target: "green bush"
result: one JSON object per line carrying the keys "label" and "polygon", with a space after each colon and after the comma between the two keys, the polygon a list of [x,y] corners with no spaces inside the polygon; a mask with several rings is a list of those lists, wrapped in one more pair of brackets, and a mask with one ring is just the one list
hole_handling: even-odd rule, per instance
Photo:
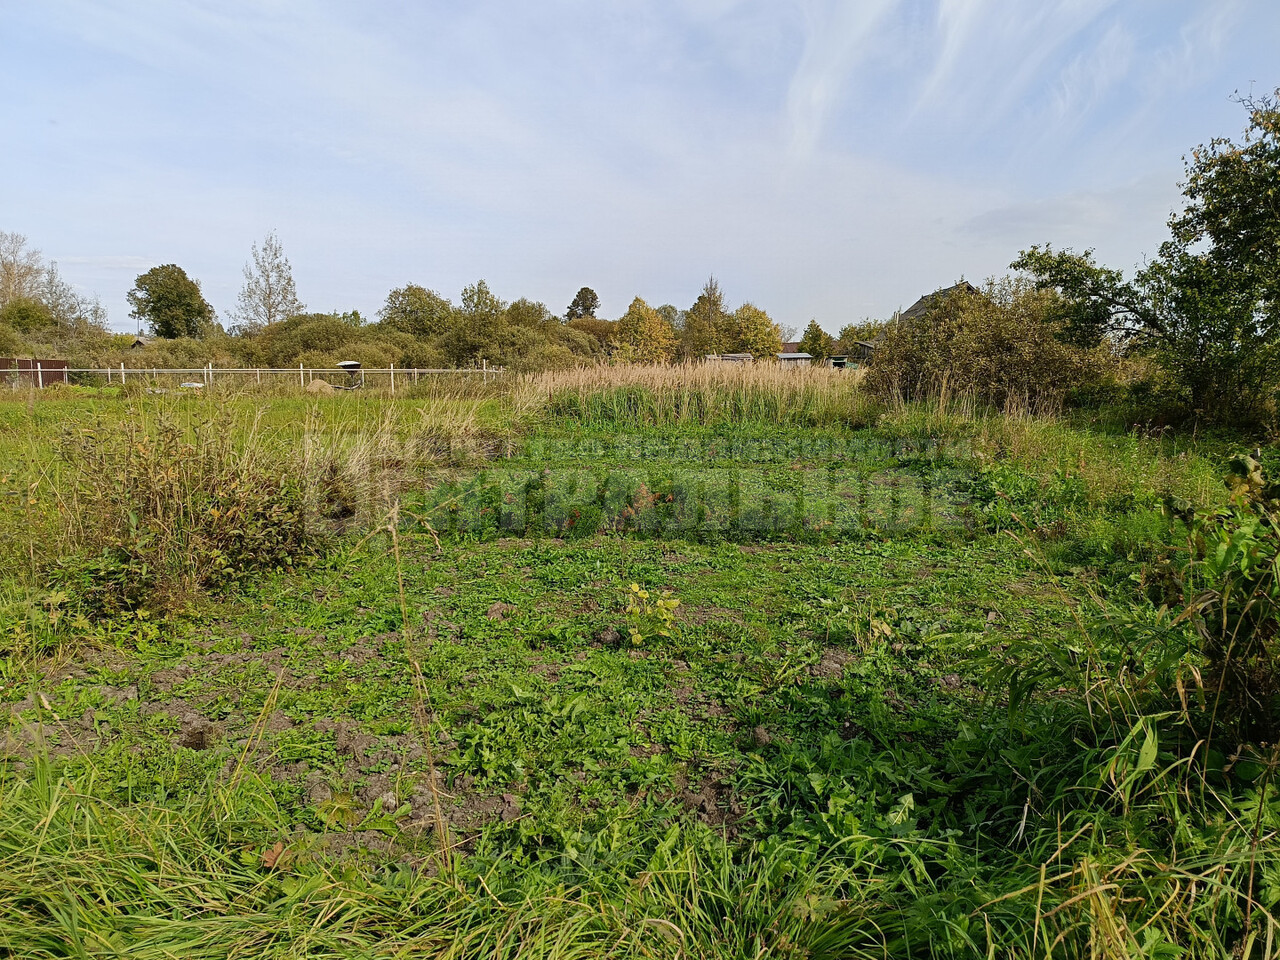
{"label": "green bush", "polygon": [[0,320],[0,352],[9,357],[20,348],[22,342],[21,338],[15,329],[6,323]]}
{"label": "green bush", "polygon": [[[126,348],[114,354],[114,362],[108,361],[113,368],[122,362],[127,369],[199,369],[212,362],[216,367],[232,367],[240,365],[231,350],[234,341],[226,337],[212,337],[205,339],[183,337],[168,339],[158,338],[151,341],[144,347],[136,349]],[[102,361],[86,357],[86,365],[99,366]]]}
{"label": "green bush", "polygon": [[999,408],[1028,408],[1036,412],[1057,410],[1070,392],[1087,390],[1102,381],[1104,365],[1100,354],[1061,341],[1060,301],[1055,293],[1035,290],[1029,282],[1007,279],[989,282],[981,292],[958,290],[933,304],[923,316],[891,325],[869,368],[866,385],[878,397],[910,400],[941,396],[966,395]]}
{"label": "green bush", "polygon": [[1273,743],[1280,739],[1280,484],[1267,482],[1256,457],[1242,456],[1234,459],[1229,484],[1234,495],[1230,507],[1196,513],[1190,523],[1190,551],[1171,579],[1199,639],[1205,663],[1202,687],[1211,716],[1246,739]]}

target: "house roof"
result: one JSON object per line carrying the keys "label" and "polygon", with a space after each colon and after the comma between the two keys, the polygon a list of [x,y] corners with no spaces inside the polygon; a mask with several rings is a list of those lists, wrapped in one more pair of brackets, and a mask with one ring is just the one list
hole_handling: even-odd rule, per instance
{"label": "house roof", "polygon": [[785,342],[781,344],[781,353],[791,353],[800,352],[800,341],[794,341],[792,342]]}
{"label": "house roof", "polygon": [[974,286],[966,281],[962,280],[951,286],[920,297],[912,306],[900,314],[900,320],[911,320],[922,316],[935,304],[958,292],[963,292],[974,294],[978,292]]}
{"label": "house roof", "polygon": [[778,359],[783,360],[797,360],[806,359],[810,360],[814,358],[809,353],[803,352],[781,352],[777,354]]}

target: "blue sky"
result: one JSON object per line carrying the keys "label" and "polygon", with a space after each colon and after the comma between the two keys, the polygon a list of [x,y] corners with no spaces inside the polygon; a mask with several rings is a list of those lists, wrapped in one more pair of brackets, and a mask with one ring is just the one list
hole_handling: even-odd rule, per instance
{"label": "blue sky", "polygon": [[124,296],[139,272],[174,261],[199,280],[220,315],[232,311],[251,244],[275,229],[293,266],[300,297],[311,309],[376,311],[390,288],[415,281],[456,300],[463,286],[482,277],[507,300],[526,295],[561,313],[582,284],[600,293],[603,316],[618,316],[634,296],[687,307],[713,273],[733,305],[749,299],[794,328],[814,317],[831,332],[860,317],[882,317],[940,285],[1002,273],[1020,249],[1037,242],[1096,249],[1101,260],[1127,269],[1156,250],[1177,200],[1183,153],[1217,135],[1239,135],[1246,119],[1232,92],[1266,93],[1280,86],[1280,5],[1271,0],[689,0],[685,2],[244,2],[0,0],[0,72],[6,145],[0,152],[0,230],[23,232],[81,291],[100,295],[118,329],[132,329]]}

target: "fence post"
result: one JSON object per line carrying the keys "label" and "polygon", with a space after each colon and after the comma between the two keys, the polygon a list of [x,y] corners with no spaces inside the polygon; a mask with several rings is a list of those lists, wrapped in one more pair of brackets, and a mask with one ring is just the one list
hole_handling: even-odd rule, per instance
{"label": "fence post", "polygon": [[256,381],[260,386],[261,380],[261,372],[260,368],[255,368]]}
{"label": "fence post", "polygon": [[304,366],[301,362],[299,366],[300,384],[300,388],[306,389],[305,388]]}
{"label": "fence post", "polygon": [[126,382],[125,367],[123,362],[121,362],[120,367],[120,379],[123,386]]}
{"label": "fence post", "polygon": [[36,365],[37,375],[37,381],[39,390],[43,388],[43,375],[41,363],[37,361]]}
{"label": "fence post", "polygon": [[393,396],[395,392],[395,378],[394,363],[392,362],[389,367],[390,373],[390,388]]}
{"label": "fence post", "polygon": [[106,368],[106,372],[108,384],[109,386],[111,382],[112,370],[108,365]]}

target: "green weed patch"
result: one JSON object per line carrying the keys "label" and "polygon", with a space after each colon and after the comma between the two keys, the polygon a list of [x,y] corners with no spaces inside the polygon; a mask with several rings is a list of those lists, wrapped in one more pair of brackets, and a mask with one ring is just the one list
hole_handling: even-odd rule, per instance
{"label": "green weed patch", "polygon": [[[21,956],[360,956],[881,957],[1268,956],[1275,950],[1280,818],[1274,756],[1261,746],[1206,733],[1191,669],[1203,664],[1192,625],[1161,605],[1152,572],[1186,540],[1187,528],[1167,504],[1205,490],[1210,468],[1192,452],[1092,435],[1060,424],[1000,424],[915,412],[857,430],[833,426],[798,439],[793,430],[680,425],[631,432],[539,427],[504,437],[502,449],[411,459],[394,487],[355,484],[356,518],[327,553],[296,569],[269,570],[179,616],[94,614],[29,579],[19,555],[0,608],[12,652],[0,677],[0,948]],[[1128,487],[1084,456],[1129,465]]]}

